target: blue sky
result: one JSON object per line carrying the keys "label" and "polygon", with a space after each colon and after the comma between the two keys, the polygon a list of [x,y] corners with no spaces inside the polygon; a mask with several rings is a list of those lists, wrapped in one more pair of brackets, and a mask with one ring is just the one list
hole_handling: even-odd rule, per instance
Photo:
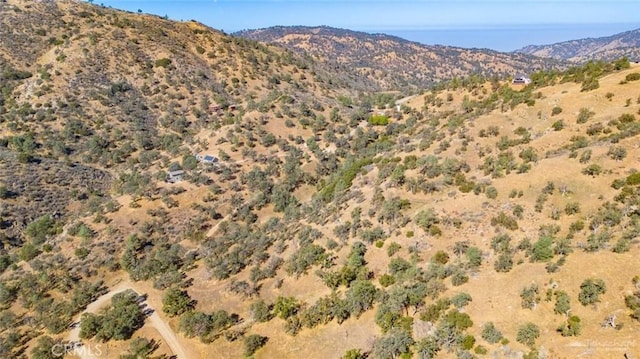
{"label": "blue sky", "polygon": [[245,29],[253,29],[279,25],[304,25],[311,26],[324,25],[355,30],[372,32],[405,33],[409,30],[478,29],[525,27],[532,25],[575,25],[583,31],[586,38],[614,34],[605,31],[623,31],[640,27],[640,0],[475,0],[349,0],[345,1],[331,0],[197,0],[176,1],[164,0],[93,0],[98,4],[131,11],[141,10],[146,13],[165,15],[174,20],[196,20],[214,28],[223,30],[229,33]]}

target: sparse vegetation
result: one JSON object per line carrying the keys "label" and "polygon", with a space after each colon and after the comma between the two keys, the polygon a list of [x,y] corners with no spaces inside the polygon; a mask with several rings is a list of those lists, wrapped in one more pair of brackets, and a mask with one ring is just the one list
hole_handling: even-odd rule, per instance
{"label": "sparse vegetation", "polygon": [[[593,339],[593,322],[622,307],[623,298],[633,319],[639,319],[638,280],[631,291],[613,277],[632,273],[637,247],[640,173],[633,167],[640,128],[632,86],[638,75],[625,58],[614,62],[592,61],[563,71],[552,69],[555,62],[523,55],[439,47],[427,49],[395,39],[371,42],[381,56],[368,56],[370,35],[326,28],[326,46],[307,41],[309,57],[274,45],[214,31],[196,22],[175,22],[151,15],[128,13],[87,3],[35,2],[24,7],[21,0],[10,0],[0,8],[0,98],[0,357],[50,357],[52,347],[69,337],[70,328],[81,315],[80,334],[87,348],[112,340],[122,358],[166,356],[148,306],[152,302],[191,355],[189,343],[225,340],[234,343],[200,347],[210,356],[214,346],[229,357],[279,356],[287,334],[300,343],[299,356],[346,357],[473,357],[523,349],[509,346],[509,337],[530,348],[522,357],[537,357],[550,336],[583,336],[585,343]],[[120,292],[104,309],[81,314],[86,306],[119,284],[149,293]],[[533,68],[549,69],[531,74],[532,84],[514,87],[506,76]],[[598,279],[577,276],[574,255],[598,270]],[[359,57],[335,57],[332,35],[348,39],[342,51]],[[609,326],[631,333],[638,325],[626,317]],[[535,315],[535,323],[505,324],[505,312],[524,319]],[[575,357],[576,346],[556,346],[553,355]],[[374,321],[381,334],[369,341],[372,328],[362,326]],[[606,293],[605,282],[623,295]],[[495,322],[479,322],[478,311]],[[393,62],[383,54],[392,44]],[[575,299],[588,308],[570,306]]]}

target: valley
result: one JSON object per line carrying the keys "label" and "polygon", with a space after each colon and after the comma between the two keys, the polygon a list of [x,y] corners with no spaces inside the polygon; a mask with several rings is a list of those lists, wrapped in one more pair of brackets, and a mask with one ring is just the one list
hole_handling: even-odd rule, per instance
{"label": "valley", "polygon": [[[640,228],[640,176],[638,172],[640,121],[640,65],[623,56],[582,62],[489,51],[423,46],[400,39],[328,28],[281,27],[231,36],[194,21],[175,21],[151,15],[121,11],[86,2],[9,0],[0,3],[0,305],[0,358],[56,358],[56,348],[83,344],[65,355],[80,358],[574,358],[635,358],[640,352],[640,274],[637,263]],[[512,83],[515,76],[527,76],[529,84]]]}

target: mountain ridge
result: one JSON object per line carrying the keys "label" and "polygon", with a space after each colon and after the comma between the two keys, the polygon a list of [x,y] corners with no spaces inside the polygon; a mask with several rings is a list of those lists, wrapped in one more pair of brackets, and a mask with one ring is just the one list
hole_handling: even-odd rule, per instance
{"label": "mountain ridge", "polygon": [[591,60],[597,60],[610,61],[621,57],[626,56],[634,61],[640,60],[640,29],[635,29],[607,36],[594,38],[585,38],[544,45],[529,45],[514,51],[516,52],[539,56],[548,57],[576,62],[583,62]]}
{"label": "mountain ridge", "polygon": [[307,53],[322,59],[327,63],[337,63],[354,69],[358,73],[375,78],[382,88],[412,88],[432,86],[435,82],[458,77],[477,75],[486,77],[495,76],[514,76],[519,73],[528,73],[537,70],[563,67],[561,62],[515,53],[504,53],[488,49],[465,49],[451,46],[437,45],[426,45],[394,36],[380,33],[374,34],[324,26],[316,27],[294,26],[280,26],[255,30],[244,30],[233,35],[268,43],[275,43],[301,53]]}

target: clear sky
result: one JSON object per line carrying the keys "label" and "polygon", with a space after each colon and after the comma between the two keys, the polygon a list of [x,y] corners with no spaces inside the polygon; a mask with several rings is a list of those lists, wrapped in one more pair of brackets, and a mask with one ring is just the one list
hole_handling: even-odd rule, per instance
{"label": "clear sky", "polygon": [[[410,31],[425,30],[445,30],[506,29],[518,27],[569,25],[582,29],[586,37],[604,36],[640,27],[640,0],[438,0],[314,0],[308,1],[296,0],[110,0],[94,0],[95,3],[135,12],[139,9],[145,12],[168,17],[175,20],[196,20],[212,27],[229,33],[245,29],[254,29],[280,25],[300,25],[311,26],[324,25],[354,30],[408,35]],[[477,37],[480,48],[489,40],[480,38],[488,35],[484,34]],[[559,41],[550,37],[550,41],[544,43]],[[466,36],[473,36],[473,32],[468,32]],[[524,40],[523,46],[529,44]]]}

